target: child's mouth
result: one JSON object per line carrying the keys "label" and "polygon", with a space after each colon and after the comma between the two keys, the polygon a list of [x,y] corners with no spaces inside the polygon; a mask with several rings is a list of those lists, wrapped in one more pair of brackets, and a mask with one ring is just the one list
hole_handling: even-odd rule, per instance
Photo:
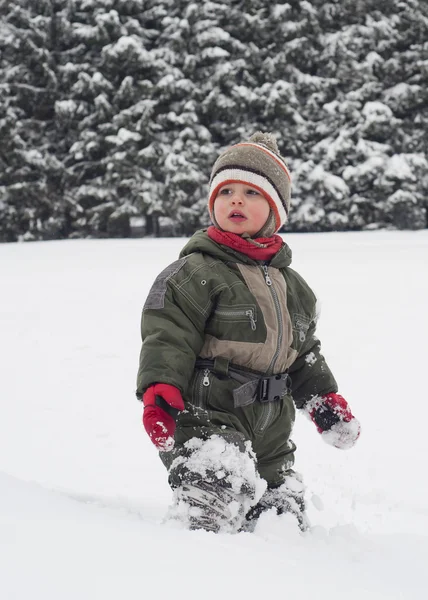
{"label": "child's mouth", "polygon": [[246,218],[242,213],[233,211],[235,212],[230,213],[228,219],[235,223],[239,223],[244,221],[247,219]]}

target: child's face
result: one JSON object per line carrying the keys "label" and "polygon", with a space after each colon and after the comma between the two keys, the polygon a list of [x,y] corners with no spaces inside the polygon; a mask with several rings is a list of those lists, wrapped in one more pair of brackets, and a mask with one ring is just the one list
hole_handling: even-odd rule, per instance
{"label": "child's face", "polygon": [[241,183],[231,183],[223,186],[219,191],[214,202],[214,210],[215,218],[220,228],[228,232],[239,234],[248,233],[251,237],[260,230],[266,222],[269,215],[270,209],[269,203],[266,199],[259,191],[247,184]]}

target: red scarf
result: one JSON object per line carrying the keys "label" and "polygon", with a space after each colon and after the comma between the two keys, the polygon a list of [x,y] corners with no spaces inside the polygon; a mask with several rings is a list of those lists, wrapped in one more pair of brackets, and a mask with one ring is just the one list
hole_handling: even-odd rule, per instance
{"label": "red scarf", "polygon": [[282,238],[278,235],[267,238],[259,238],[248,240],[236,234],[220,230],[211,225],[207,230],[208,236],[216,243],[224,245],[244,254],[253,260],[264,261],[268,261],[279,251],[283,244]]}

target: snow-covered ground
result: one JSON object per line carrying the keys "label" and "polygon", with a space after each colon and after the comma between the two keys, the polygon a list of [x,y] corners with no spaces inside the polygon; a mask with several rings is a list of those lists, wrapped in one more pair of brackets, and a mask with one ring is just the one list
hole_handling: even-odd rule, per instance
{"label": "snow-covered ground", "polygon": [[302,416],[297,420],[294,438],[298,445],[296,468],[305,476],[312,530],[303,536],[289,518],[264,514],[253,534],[230,535],[188,531],[163,521],[170,499],[166,474],[140,423],[141,405],[133,398],[140,342],[139,325],[141,309],[151,283],[160,270],[175,259],[184,239],[94,240],[0,245],[0,596],[2,600],[125,599],[262,599],[266,598],[416,600],[427,598],[426,567],[428,556],[428,484],[426,478],[428,449],[427,354],[428,326],[428,231],[416,232],[375,232],[285,236],[294,253],[293,265],[311,283],[322,302],[319,337],[341,388],[364,429],[356,448],[343,452],[325,445],[313,425]]}

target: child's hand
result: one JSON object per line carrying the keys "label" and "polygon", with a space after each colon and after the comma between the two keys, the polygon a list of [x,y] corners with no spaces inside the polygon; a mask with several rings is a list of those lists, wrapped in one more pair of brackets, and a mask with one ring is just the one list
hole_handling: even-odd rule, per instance
{"label": "child's hand", "polygon": [[174,444],[174,435],[176,427],[176,419],[180,411],[184,410],[184,403],[180,391],[175,387],[168,384],[156,383],[148,388],[143,396],[144,411],[143,414],[143,424],[151,440],[158,449],[163,451],[167,451],[171,450]]}
{"label": "child's hand", "polygon": [[316,396],[306,403],[303,409],[309,418],[313,421],[322,437],[325,442],[335,447],[342,449],[348,449],[354,446],[360,434],[361,428],[359,421],[353,415],[347,402],[341,395],[334,393],[330,393],[320,397]]}

